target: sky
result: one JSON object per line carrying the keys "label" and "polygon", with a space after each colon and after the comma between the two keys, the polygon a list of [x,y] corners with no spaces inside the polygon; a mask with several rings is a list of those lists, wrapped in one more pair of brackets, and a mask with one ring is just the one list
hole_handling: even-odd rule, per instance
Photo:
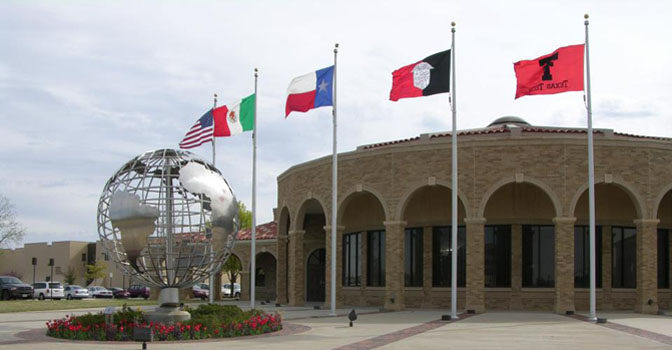
{"label": "sky", "polygon": [[[514,99],[516,83],[512,63],[549,54],[559,47],[585,42],[584,13],[590,13],[590,61],[594,127],[641,135],[672,137],[672,70],[667,68],[672,57],[672,27],[668,25],[672,2],[666,1],[309,1],[4,1],[0,2],[0,191],[16,206],[17,218],[28,230],[23,242],[97,239],[96,209],[104,184],[124,163],[147,150],[176,147],[188,129],[213,103],[213,93],[218,93],[220,106],[254,92],[253,69],[259,68],[258,101],[257,224],[273,220],[273,208],[277,206],[277,176],[294,165],[332,154],[331,109],[327,107],[283,117],[286,89],[292,78],[333,64],[333,45],[338,42],[338,152],[350,152],[360,145],[407,138],[452,129],[448,94],[390,102],[391,71],[451,47],[450,22],[456,21],[456,87],[457,129],[479,128],[504,115],[520,116],[532,125],[586,127],[586,113],[582,91]],[[216,140],[217,164],[239,199],[251,208],[252,145],[250,132]],[[210,144],[191,150],[206,159],[213,157]]]}

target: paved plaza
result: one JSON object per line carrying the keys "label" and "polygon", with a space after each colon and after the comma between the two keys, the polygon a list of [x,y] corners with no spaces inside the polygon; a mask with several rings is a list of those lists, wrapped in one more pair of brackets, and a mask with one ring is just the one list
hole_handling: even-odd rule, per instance
{"label": "paved plaza", "polygon": [[[339,309],[337,317],[328,317],[329,310],[318,310],[311,307],[286,307],[260,306],[268,312],[279,311],[285,319],[285,329],[279,334],[243,338],[183,343],[154,342],[148,345],[148,349],[183,349],[185,345],[202,349],[289,349],[293,350],[336,349],[340,350],[373,349],[444,349],[448,348],[477,349],[565,349],[569,348],[586,349],[672,349],[672,317],[661,315],[647,315],[632,313],[600,313],[600,317],[607,317],[609,322],[602,326],[587,321],[585,315],[566,316],[545,312],[489,312],[477,315],[461,315],[460,320],[449,322],[439,321],[445,310],[416,309],[399,312],[381,312],[375,308],[358,308],[359,318],[352,328],[348,327],[347,313],[350,309]],[[53,340],[44,336],[44,323],[48,320],[75,313],[95,312],[99,309],[13,313],[0,314],[0,349],[91,349],[93,344],[95,349],[140,349],[140,343],[107,343],[77,342]],[[245,302],[237,302],[243,307]]]}

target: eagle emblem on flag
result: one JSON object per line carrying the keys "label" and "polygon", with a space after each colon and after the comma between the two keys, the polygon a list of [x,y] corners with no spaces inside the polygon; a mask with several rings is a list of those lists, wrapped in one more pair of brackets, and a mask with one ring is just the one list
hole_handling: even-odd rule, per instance
{"label": "eagle emblem on flag", "polygon": [[237,121],[237,117],[235,111],[230,111],[228,115],[229,122],[234,123],[238,122]]}

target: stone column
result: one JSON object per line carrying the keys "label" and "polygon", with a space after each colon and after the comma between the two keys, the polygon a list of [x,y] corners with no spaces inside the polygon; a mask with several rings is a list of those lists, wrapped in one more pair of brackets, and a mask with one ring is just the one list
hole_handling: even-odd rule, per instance
{"label": "stone column", "polygon": [[384,307],[388,310],[400,310],[404,309],[404,247],[405,229],[408,222],[402,221],[385,221],[384,223],[386,230],[385,236],[386,242],[386,260],[385,283],[385,298]]}
{"label": "stone column", "polygon": [[288,265],[288,254],[287,250],[288,236],[282,235],[277,237],[277,255],[276,280],[276,303],[284,304],[288,304],[287,285],[287,279],[288,273],[287,269]]}
{"label": "stone column", "polygon": [[555,312],[564,315],[566,311],[575,311],[574,302],[574,225],[576,221],[576,217],[556,217],[552,219],[555,226],[554,234],[555,236]]}
{"label": "stone column", "polygon": [[512,253],[511,266],[511,291],[510,310],[522,310],[522,234],[522,225],[518,224],[511,224],[511,249]]}
{"label": "stone column", "polygon": [[658,311],[657,266],[657,231],[658,219],[639,219],[634,221],[637,228],[636,245],[636,265],[637,295],[635,309],[638,312],[650,314],[656,314]]}
{"label": "stone column", "polygon": [[288,233],[289,244],[288,255],[289,264],[288,269],[288,281],[289,285],[288,290],[289,291],[288,300],[289,305],[294,306],[303,306],[305,303],[305,268],[306,270],[304,255],[304,239],[305,231],[301,230],[295,230]]}
{"label": "stone column", "polygon": [[[342,285],[342,266],[343,260],[342,251],[344,226],[337,226],[336,233],[336,292],[336,308],[343,306]],[[324,226],[325,234],[325,242],[326,246],[325,263],[325,289],[325,299],[324,308],[331,308],[330,300],[331,302],[331,253],[331,226]]]}
{"label": "stone column", "polygon": [[484,234],[485,232],[484,227],[486,222],[486,218],[465,218],[466,228],[466,250],[467,254],[466,263],[467,264],[466,271],[466,310],[473,310],[478,313],[485,312],[484,277],[484,264],[485,260],[484,253]]}
{"label": "stone column", "polygon": [[243,269],[245,270],[240,271],[239,275],[241,290],[240,300],[247,301],[251,300],[250,299],[250,294],[251,288],[250,281],[251,279],[249,270],[249,266],[248,264],[248,269]]}

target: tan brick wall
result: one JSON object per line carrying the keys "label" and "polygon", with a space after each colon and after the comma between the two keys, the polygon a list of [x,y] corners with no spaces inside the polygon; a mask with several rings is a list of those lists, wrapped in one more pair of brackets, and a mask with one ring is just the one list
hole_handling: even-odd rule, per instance
{"label": "tan brick wall", "polygon": [[658,310],[657,265],[657,226],[660,220],[636,220],[635,223],[637,227],[637,287],[636,297],[637,297],[635,309],[639,312],[652,314],[656,314]]}
{"label": "tan brick wall", "polygon": [[404,284],[404,238],[406,222],[400,221],[385,222],[386,232],[386,279],[384,307],[389,310],[400,310],[405,307],[404,303],[405,299],[404,295],[405,291]]}
{"label": "tan brick wall", "polygon": [[571,217],[557,217],[553,219],[555,226],[555,312],[561,314],[567,311],[574,311],[574,236],[574,224],[577,218]]}
{"label": "tan brick wall", "polygon": [[485,311],[485,277],[484,273],[485,269],[485,261],[484,250],[485,242],[484,238],[485,234],[485,224],[486,220],[483,218],[466,218],[467,261],[466,262],[467,266],[466,297],[466,309],[480,313]]}
{"label": "tan brick wall", "polygon": [[[464,224],[464,217],[482,217],[490,224],[512,224],[512,288],[503,290],[480,290],[482,258],[471,254],[479,254],[483,246],[481,228],[472,228],[481,238],[467,233],[467,287],[464,293],[464,307],[475,309],[535,309],[556,310],[572,308],[582,309],[587,300],[583,291],[573,291],[573,231],[568,223],[556,237],[556,288],[549,290],[521,290],[522,261],[521,224],[550,224],[553,217],[576,217],[579,225],[585,224],[587,208],[585,197],[587,182],[586,135],[578,133],[499,133],[459,137],[459,223]],[[412,221],[413,226],[445,225],[450,223],[450,213],[447,209],[450,178],[450,137],[432,137],[424,135],[417,141],[339,154],[339,202],[358,191],[374,193],[360,209],[352,209],[339,218],[339,226],[349,219],[368,227],[367,216],[378,215],[382,207],[384,219],[376,218],[382,222]],[[672,142],[668,140],[627,138],[610,132],[598,132],[595,136],[595,172],[597,197],[611,206],[598,205],[597,221],[603,228],[603,287],[598,294],[598,307],[608,309],[639,309],[646,293],[665,303],[666,291],[651,292],[656,277],[648,257],[638,269],[643,271],[639,299],[629,291],[611,291],[611,225],[633,226],[633,219],[655,219],[658,213],[653,213],[664,193],[672,187]],[[302,206],[310,199],[316,199],[322,208],[325,222],[330,223],[331,202],[331,157],[323,157],[291,168],[278,177],[278,208],[287,208],[294,230],[299,229],[303,219]],[[381,289],[365,288],[343,292],[351,303],[372,303],[391,308],[403,308],[405,304],[427,306],[443,302],[427,284],[418,291],[403,289],[403,226],[387,225],[387,263],[385,297],[381,303]],[[529,209],[517,212],[494,197],[515,198],[519,201],[534,203]],[[643,231],[643,236],[638,235],[638,249],[656,249],[650,234]],[[290,248],[287,254],[290,263],[304,260],[292,258],[294,254],[306,254]],[[486,205],[492,206],[491,217],[484,215]],[[432,275],[425,265],[425,279]],[[662,219],[672,223],[671,214]],[[292,293],[304,293],[290,288],[290,300]],[[389,300],[393,295],[396,299],[393,306]],[[530,186],[505,186],[512,183]]]}

